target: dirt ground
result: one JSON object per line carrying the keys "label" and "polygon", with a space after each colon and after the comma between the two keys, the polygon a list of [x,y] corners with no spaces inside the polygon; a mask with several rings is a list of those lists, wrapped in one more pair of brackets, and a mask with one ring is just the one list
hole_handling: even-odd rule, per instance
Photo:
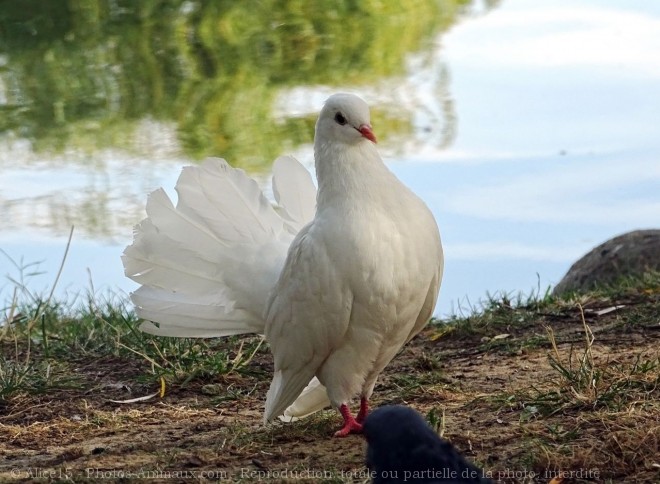
{"label": "dirt ground", "polygon": [[[138,360],[110,359],[79,362],[74,371],[88,382],[85,389],[16,398],[0,409],[0,481],[20,480],[24,482],[65,481],[85,482],[110,481],[127,482],[146,477],[158,482],[295,480],[301,482],[369,482],[364,462],[366,443],[358,434],[343,439],[331,437],[341,422],[337,413],[329,410],[295,423],[263,426],[261,421],[271,362],[267,351],[257,353],[246,371],[219,376],[212,382],[196,382],[168,387],[164,397],[128,404],[111,402],[158,392],[158,381],[144,379],[144,369],[137,368]],[[579,394],[575,395],[577,405],[567,405],[545,416],[538,412],[539,395],[551,395],[558,386],[559,373],[550,365],[549,354],[563,358],[584,353],[585,332],[579,310],[574,307],[560,313],[540,314],[536,320],[485,336],[443,332],[441,326],[430,326],[414,339],[388,367],[376,387],[372,405],[405,404],[431,416],[441,432],[463,452],[500,482],[548,482],[561,471],[565,482],[660,482],[660,390],[651,388],[648,400],[637,399],[618,408],[581,408]],[[660,318],[633,325],[635,304],[598,316],[598,304],[584,312],[595,339],[590,351],[596,364],[627,369],[640,359],[657,361],[660,344]],[[554,352],[544,325],[554,328],[558,354]],[[658,378],[657,367],[650,378]]]}

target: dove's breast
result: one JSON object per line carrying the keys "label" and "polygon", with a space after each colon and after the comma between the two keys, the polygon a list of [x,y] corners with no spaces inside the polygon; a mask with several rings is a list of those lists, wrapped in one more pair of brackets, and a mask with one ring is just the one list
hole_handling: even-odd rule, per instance
{"label": "dove's breast", "polygon": [[[381,203],[355,205],[354,209],[334,215],[335,231],[329,235],[333,242],[328,244],[330,259],[339,272],[347,276],[345,282],[352,299],[349,322],[345,334],[317,373],[320,381],[327,386],[329,398],[334,403],[344,401],[359,392],[368,398],[377,376],[408,339],[421,329],[431,315],[437,296],[442,269],[442,253],[437,225],[428,208],[417,197],[407,200],[395,210]],[[348,362],[351,370],[348,374],[345,369]]]}
{"label": "dove's breast", "polygon": [[335,219],[325,226],[335,228],[329,236],[333,239],[327,246],[331,249],[330,258],[348,277],[346,281],[354,297],[354,305],[363,306],[369,317],[355,323],[366,325],[377,325],[379,330],[387,332],[390,327],[412,324],[419,313],[419,306],[423,303],[432,280],[441,272],[442,257],[439,233],[435,220],[424,203],[414,195],[406,190],[396,196],[370,203],[355,203],[344,211],[329,215]]}
{"label": "dove's breast", "polygon": [[[332,157],[321,149],[317,150],[317,172],[319,183],[317,210],[313,224],[314,235],[321,239],[329,262],[341,277],[336,279],[345,295],[347,323],[329,349],[328,355],[315,375],[326,387],[330,400],[336,406],[358,394],[365,398],[369,397],[378,375],[404,344],[421,329],[431,316],[437,297],[443,265],[442,249],[437,225],[428,207],[388,170],[370,143],[363,143],[354,152]],[[322,324],[332,326],[332,321],[326,317]]]}

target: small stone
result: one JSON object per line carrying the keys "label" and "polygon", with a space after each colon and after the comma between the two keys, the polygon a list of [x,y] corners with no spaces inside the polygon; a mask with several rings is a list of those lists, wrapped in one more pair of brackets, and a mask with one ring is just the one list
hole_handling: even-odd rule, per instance
{"label": "small stone", "polygon": [[207,384],[203,386],[202,385],[201,391],[203,394],[211,396],[215,396],[220,395],[223,391],[223,389],[221,385],[217,384]]}

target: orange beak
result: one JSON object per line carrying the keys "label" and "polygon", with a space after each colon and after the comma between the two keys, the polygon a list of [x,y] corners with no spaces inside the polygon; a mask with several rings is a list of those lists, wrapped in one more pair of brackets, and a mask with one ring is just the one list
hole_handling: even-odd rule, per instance
{"label": "orange beak", "polygon": [[358,129],[358,130],[362,135],[364,137],[368,139],[374,143],[378,143],[370,125],[366,124],[362,124]]}

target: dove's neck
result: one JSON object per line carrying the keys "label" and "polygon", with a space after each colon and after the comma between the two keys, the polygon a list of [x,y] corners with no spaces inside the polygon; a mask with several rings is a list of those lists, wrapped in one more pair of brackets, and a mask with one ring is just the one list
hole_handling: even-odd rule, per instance
{"label": "dove's neck", "polygon": [[374,144],[370,142],[363,142],[351,146],[341,143],[317,143],[315,145],[315,164],[318,184],[317,207],[338,206],[346,202],[350,203],[356,199],[366,201],[377,198],[391,187],[392,183],[399,183],[383,162]]}

